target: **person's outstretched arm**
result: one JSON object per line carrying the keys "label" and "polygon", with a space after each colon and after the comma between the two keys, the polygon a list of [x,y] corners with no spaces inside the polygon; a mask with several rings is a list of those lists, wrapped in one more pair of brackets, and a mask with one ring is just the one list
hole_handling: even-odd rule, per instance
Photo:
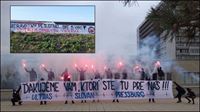
{"label": "person's outstretched arm", "polygon": [[18,94],[21,89],[21,85],[20,85],[17,91]]}
{"label": "person's outstretched arm", "polygon": [[45,67],[44,70],[45,71],[48,73],[49,72]]}
{"label": "person's outstretched arm", "polygon": [[31,72],[27,70],[28,69],[24,67],[24,68],[26,72]]}
{"label": "person's outstretched arm", "polygon": [[80,70],[77,66],[76,69],[79,73],[80,71]]}

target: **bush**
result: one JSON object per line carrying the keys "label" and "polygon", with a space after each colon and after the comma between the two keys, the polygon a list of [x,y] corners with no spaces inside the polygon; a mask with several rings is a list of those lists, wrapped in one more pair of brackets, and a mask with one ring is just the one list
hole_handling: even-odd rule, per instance
{"label": "bush", "polygon": [[85,34],[58,34],[40,33],[35,33],[37,32],[30,33],[12,32],[11,31],[10,48],[11,53],[54,53],[94,53],[95,51],[95,35],[91,34],[83,35]]}

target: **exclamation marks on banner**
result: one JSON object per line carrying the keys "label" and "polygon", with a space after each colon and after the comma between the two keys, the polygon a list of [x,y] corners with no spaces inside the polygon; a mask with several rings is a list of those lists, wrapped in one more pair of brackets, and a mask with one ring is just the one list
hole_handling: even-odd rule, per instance
{"label": "exclamation marks on banner", "polygon": [[163,81],[162,88],[162,90],[168,90],[169,86],[169,81]]}

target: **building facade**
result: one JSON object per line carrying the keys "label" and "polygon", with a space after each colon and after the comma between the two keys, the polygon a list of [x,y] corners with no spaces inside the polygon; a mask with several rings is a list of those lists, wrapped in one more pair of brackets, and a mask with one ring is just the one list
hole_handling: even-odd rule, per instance
{"label": "building facade", "polygon": [[[181,33],[175,37],[172,41],[168,40],[163,40],[162,36],[166,35],[165,34],[165,31],[159,35],[155,33],[155,28],[153,23],[148,20],[143,20],[145,21],[139,25],[138,29],[137,39],[139,55],[140,55],[140,50],[143,45],[143,41],[148,38],[156,37],[157,38],[155,42],[154,43],[156,44],[148,45],[150,48],[154,48],[157,50],[151,51],[149,52],[154,52],[155,56],[155,60],[161,60],[162,62],[165,73],[165,80],[171,80],[175,81],[185,87],[188,87],[193,88],[197,95],[199,95],[199,81],[200,73],[199,69],[200,49],[199,45],[200,41],[199,34],[200,33],[196,34],[195,39],[191,40],[189,44],[187,38],[184,38],[184,35],[181,35]],[[168,70],[167,71],[164,67],[167,66]]]}

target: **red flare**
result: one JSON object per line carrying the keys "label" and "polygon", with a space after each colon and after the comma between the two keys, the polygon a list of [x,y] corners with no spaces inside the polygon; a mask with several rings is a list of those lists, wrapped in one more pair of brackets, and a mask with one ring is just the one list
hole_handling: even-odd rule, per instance
{"label": "red flare", "polygon": [[155,65],[156,67],[160,67],[160,61],[156,61]]}
{"label": "red flare", "polygon": [[26,67],[26,64],[25,63],[21,64],[24,66],[22,67]]}
{"label": "red flare", "polygon": [[43,64],[40,65],[44,68],[46,66]]}
{"label": "red flare", "polygon": [[67,78],[70,79],[71,77],[69,74]]}
{"label": "red flare", "polygon": [[107,69],[106,65],[105,67],[104,65],[104,69]]}
{"label": "red flare", "polygon": [[59,78],[62,80],[64,80],[64,77],[62,76]]}
{"label": "red flare", "polygon": [[77,64],[73,65],[76,67],[74,68],[77,68]]}
{"label": "red flare", "polygon": [[94,69],[94,67],[95,66],[91,65],[91,68]]}
{"label": "red flare", "polygon": [[140,69],[139,65],[136,65],[134,68],[135,71],[140,71]]}
{"label": "red flare", "polygon": [[119,65],[122,66],[123,65],[122,62],[119,62]]}

